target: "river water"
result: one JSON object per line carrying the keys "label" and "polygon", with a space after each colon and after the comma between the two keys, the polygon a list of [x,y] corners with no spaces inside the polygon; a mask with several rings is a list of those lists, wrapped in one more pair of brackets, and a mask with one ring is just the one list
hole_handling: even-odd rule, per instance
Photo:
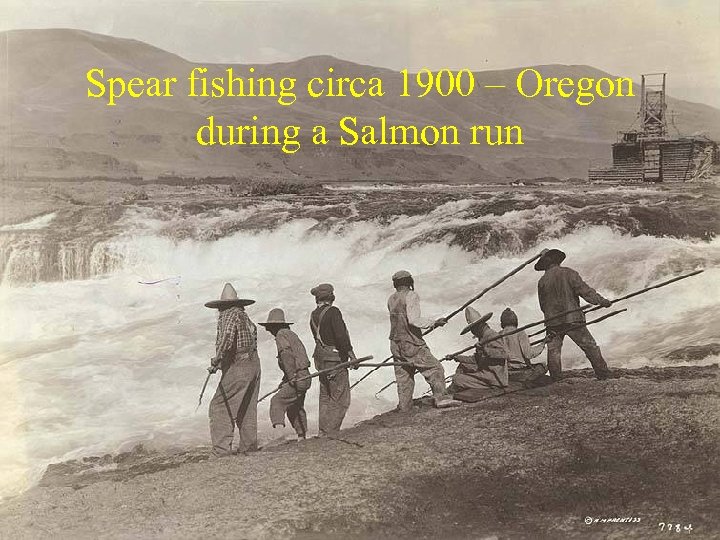
{"label": "river water", "polygon": [[[717,187],[665,189],[647,187],[587,189],[561,187],[507,190],[460,187],[421,186],[411,189],[377,185],[328,188],[323,196],[269,198],[225,205],[136,203],[126,205],[112,227],[83,250],[82,276],[62,267],[61,247],[48,240],[63,225],[54,214],[1,230],[3,277],[0,295],[3,323],[0,338],[0,421],[4,440],[0,450],[0,496],[14,495],[37,481],[47,463],[129,449],[141,441],[149,448],[170,449],[208,443],[207,404],[215,386],[212,378],[203,407],[195,411],[208,360],[213,354],[216,313],[202,304],[218,297],[226,280],[243,296],[258,300],[247,310],[254,322],[262,321],[272,307],[282,307],[309,350],[313,344],[307,320],[314,303],[308,289],[320,282],[333,282],[358,356],[373,354],[379,361],[388,355],[386,299],[392,292],[390,275],[401,268],[413,272],[425,316],[443,316],[544,247],[559,247],[567,253],[566,265],[578,270],[587,282],[611,298],[697,268],[706,268],[705,273],[622,304],[630,311],[592,327],[611,367],[678,365],[670,352],[689,346],[720,342],[720,242],[718,238]],[[494,311],[491,327],[499,328],[499,313],[508,305],[518,313],[521,324],[542,318],[536,300],[537,273],[530,266],[475,304],[479,312]],[[373,393],[393,378],[391,370],[380,370],[355,390],[345,426],[395,407],[394,389],[376,398]],[[465,323],[461,314],[427,338],[438,357],[472,343],[459,333]],[[262,392],[272,389],[280,380],[272,337],[259,326],[259,351],[263,367]],[[566,367],[588,366],[578,348],[568,341],[563,352]],[[272,437],[265,400],[258,408],[261,441]],[[307,400],[311,434],[316,430],[317,385],[313,386]],[[45,260],[55,261],[54,271],[36,271]],[[711,355],[693,361],[709,364],[719,359]],[[417,394],[428,387],[418,378]]]}

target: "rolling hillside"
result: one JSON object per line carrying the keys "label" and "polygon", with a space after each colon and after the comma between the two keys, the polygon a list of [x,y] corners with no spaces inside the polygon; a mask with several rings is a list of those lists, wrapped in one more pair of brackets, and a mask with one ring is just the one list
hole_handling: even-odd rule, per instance
{"label": "rolling hillside", "polygon": [[[0,33],[0,74],[7,83],[0,88],[0,176],[11,178],[100,176],[153,178],[159,175],[301,178],[311,180],[398,180],[487,181],[546,176],[584,177],[590,160],[609,160],[609,144],[615,140],[616,131],[630,127],[638,107],[638,98],[599,99],[589,107],[579,107],[573,101],[556,98],[523,99],[514,89],[518,69],[475,73],[478,84],[507,85],[505,89],[478,89],[469,97],[401,97],[401,79],[398,73],[385,69],[355,64],[327,56],[305,58],[294,62],[255,66],[255,76],[296,77],[298,100],[291,106],[279,106],[276,98],[187,98],[187,75],[195,65],[208,66],[210,75],[220,75],[230,66],[238,76],[248,76],[250,66],[195,64],[145,43],[74,30],[23,30]],[[394,123],[425,125],[455,124],[462,129],[474,124],[521,125],[525,145],[496,147],[461,145],[429,148],[418,146],[338,147],[338,120],[345,115],[358,116],[358,123],[376,124],[382,114]],[[302,125],[301,150],[293,155],[283,154],[278,147],[200,147],[195,140],[195,133],[211,113],[221,124],[248,125],[257,114],[257,124]],[[104,68],[106,77],[178,77],[173,98],[121,99],[116,107],[106,107],[103,100],[87,98],[86,70],[95,67]],[[329,67],[334,67],[334,76],[382,77],[384,97],[309,99],[302,81],[327,76]],[[720,111],[708,106],[671,99],[668,106],[676,113],[682,134],[703,133],[720,140]],[[600,77],[608,74],[587,66],[548,65],[536,68],[546,77]],[[312,125],[321,123],[329,127],[331,144],[314,147],[307,138]]]}

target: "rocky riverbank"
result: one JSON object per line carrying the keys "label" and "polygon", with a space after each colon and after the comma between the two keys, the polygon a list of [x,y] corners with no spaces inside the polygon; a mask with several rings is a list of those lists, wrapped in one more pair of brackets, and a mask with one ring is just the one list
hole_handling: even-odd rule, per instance
{"label": "rocky riverbank", "polygon": [[[283,538],[652,538],[662,534],[660,523],[679,524],[698,538],[720,537],[716,503],[720,498],[720,406],[717,365],[703,367],[621,370],[622,378],[599,382],[586,370],[572,372],[566,380],[548,387],[497,396],[455,410],[433,410],[422,403],[414,415],[387,413],[342,432],[342,440],[317,439],[282,444],[248,455],[207,462],[208,450],[202,448],[171,454],[156,454],[142,451],[60,464],[49,469],[40,486],[0,506],[0,530],[5,538],[63,537]],[[614,517],[625,521],[602,522]]]}

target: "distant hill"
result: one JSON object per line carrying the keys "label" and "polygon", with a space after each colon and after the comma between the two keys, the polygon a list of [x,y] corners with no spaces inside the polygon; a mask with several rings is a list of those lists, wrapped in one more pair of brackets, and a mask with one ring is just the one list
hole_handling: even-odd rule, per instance
{"label": "distant hill", "polygon": [[[52,30],[19,30],[0,33],[0,75],[7,83],[0,86],[0,176],[13,178],[98,176],[151,178],[161,175],[199,176],[282,177],[315,180],[395,180],[491,181],[550,176],[584,178],[590,160],[609,160],[610,146],[619,130],[628,128],[635,118],[640,99],[604,99],[584,108],[561,98],[524,99],[514,89],[518,69],[474,73],[479,84],[506,84],[506,89],[479,89],[470,97],[400,97],[401,78],[395,71],[356,64],[328,56],[311,57],[288,63],[253,65],[256,76],[298,77],[298,101],[290,107],[280,107],[274,98],[229,98],[218,100],[187,97],[187,75],[195,65],[204,65],[215,75],[232,66],[238,76],[248,76],[249,65],[196,64],[145,43],[74,30]],[[337,121],[344,115],[358,116],[358,122],[376,124],[382,114],[395,123],[425,125],[517,124],[523,128],[524,145],[496,147],[462,145],[429,148],[417,146],[339,147]],[[315,122],[327,125],[334,143],[317,147],[301,139],[302,149],[294,155],[283,154],[278,147],[199,147],[194,134],[211,113],[222,124],[249,125],[253,114],[259,117],[258,123],[301,124],[307,137]],[[87,97],[86,71],[93,67],[104,67],[106,76],[175,76],[179,78],[173,98],[122,100],[114,108]],[[385,97],[309,99],[301,83],[315,76],[326,77],[331,66],[335,76],[383,77]],[[668,99],[683,134],[702,133],[720,140],[720,110],[700,104]],[[535,67],[546,76],[577,78],[611,76],[590,66],[550,65]]]}

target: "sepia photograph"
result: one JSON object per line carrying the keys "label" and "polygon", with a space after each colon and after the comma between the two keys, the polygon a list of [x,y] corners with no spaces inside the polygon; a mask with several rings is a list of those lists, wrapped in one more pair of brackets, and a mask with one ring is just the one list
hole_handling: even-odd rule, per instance
{"label": "sepia photograph", "polygon": [[704,0],[5,0],[0,18],[0,539],[127,539],[591,539],[720,538],[720,2]]}

